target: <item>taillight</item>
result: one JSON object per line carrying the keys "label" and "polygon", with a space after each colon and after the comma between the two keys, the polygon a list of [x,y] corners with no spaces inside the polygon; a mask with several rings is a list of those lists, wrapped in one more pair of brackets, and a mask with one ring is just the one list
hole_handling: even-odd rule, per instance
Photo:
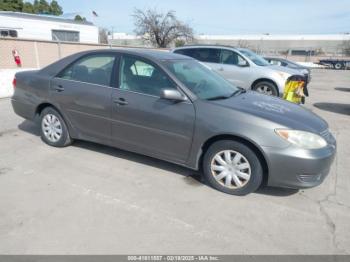
{"label": "taillight", "polygon": [[14,78],[12,82],[13,88],[16,88],[16,78]]}

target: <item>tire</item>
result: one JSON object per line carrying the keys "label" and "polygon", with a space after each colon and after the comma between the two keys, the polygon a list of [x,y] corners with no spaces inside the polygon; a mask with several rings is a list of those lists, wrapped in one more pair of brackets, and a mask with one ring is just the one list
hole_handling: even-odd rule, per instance
{"label": "tire", "polygon": [[[237,195],[245,195],[256,191],[262,183],[263,179],[263,169],[260,160],[254,151],[249,147],[242,143],[231,140],[222,140],[212,144],[205,153],[203,160],[203,174],[205,179],[211,187],[228,194]],[[226,155],[230,160],[231,165],[222,165],[223,163],[217,161],[217,156],[220,155],[222,160],[227,161]],[[237,182],[238,178],[241,184],[240,186]],[[225,152],[230,152],[230,155],[226,154]],[[235,165],[239,157],[240,159],[236,165]],[[241,177],[243,172],[245,178]],[[241,155],[244,158],[240,158]],[[228,179],[229,183],[226,183]],[[229,174],[225,176],[224,174]]]}
{"label": "tire", "polygon": [[334,63],[334,68],[337,70],[341,70],[343,67],[342,63],[336,63],[335,65]]}
{"label": "tire", "polygon": [[260,81],[253,86],[252,90],[265,94],[273,96],[278,96],[278,90],[276,86],[271,82],[267,81]]}
{"label": "tire", "polygon": [[58,147],[64,147],[69,145],[73,142],[69,134],[67,126],[64,120],[58,111],[51,107],[47,107],[40,113],[40,125],[41,139],[47,144],[51,146]]}

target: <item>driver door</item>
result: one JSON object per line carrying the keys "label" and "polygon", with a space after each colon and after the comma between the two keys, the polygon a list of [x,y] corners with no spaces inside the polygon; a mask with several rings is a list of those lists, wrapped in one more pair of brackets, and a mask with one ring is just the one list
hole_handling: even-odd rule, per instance
{"label": "driver door", "polygon": [[113,121],[112,126],[112,139],[115,145],[122,148],[163,159],[179,163],[184,163],[187,161],[191,145],[194,128],[195,114],[194,107],[190,100],[181,102],[177,102],[160,98],[161,89],[178,89],[175,84],[162,69],[150,61],[135,56],[127,55],[123,55],[119,65],[119,83],[112,95],[113,102],[112,117]]}

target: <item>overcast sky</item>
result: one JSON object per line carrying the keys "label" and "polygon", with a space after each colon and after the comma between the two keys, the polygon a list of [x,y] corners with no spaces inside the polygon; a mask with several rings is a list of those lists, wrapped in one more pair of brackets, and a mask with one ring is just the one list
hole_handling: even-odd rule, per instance
{"label": "overcast sky", "polygon": [[[350,32],[350,0],[152,0],[92,0],[88,1],[84,0],[57,0],[62,6],[66,15],[73,15],[73,13],[79,13],[99,26],[103,26],[111,30],[112,25],[114,28],[114,32],[120,32],[133,33],[134,26],[132,16],[134,8],[144,9],[149,8],[156,8],[160,11],[174,10],[178,18],[190,24],[194,29],[196,34],[257,34],[261,33],[280,34],[316,34],[339,33]],[[99,16],[98,18],[92,18],[91,11],[96,11]]]}

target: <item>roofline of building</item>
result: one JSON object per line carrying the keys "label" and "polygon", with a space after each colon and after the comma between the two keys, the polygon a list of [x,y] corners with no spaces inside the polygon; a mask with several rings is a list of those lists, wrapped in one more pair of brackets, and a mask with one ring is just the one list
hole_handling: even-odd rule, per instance
{"label": "roofline of building", "polygon": [[350,34],[345,33],[343,34],[254,34],[256,35],[251,34],[247,34],[239,35],[241,34],[233,35],[196,35],[195,38],[203,40],[350,40]]}
{"label": "roofline of building", "polygon": [[[270,40],[281,41],[285,40],[289,41],[294,40],[298,41],[302,40],[307,41],[307,40],[316,41],[320,40],[323,41],[337,41],[350,40],[350,34],[344,34],[346,33],[342,34],[246,34],[224,35],[194,35],[195,39],[202,40],[213,40],[211,41],[219,40],[223,40],[230,41],[228,40],[245,41],[253,41]],[[124,33],[120,32],[117,32],[109,36],[109,39],[118,40],[134,40],[141,39],[141,37],[131,34]]]}
{"label": "roofline of building", "polygon": [[58,17],[48,15],[44,15],[32,14],[18,12],[8,11],[0,11],[0,16],[4,16],[18,18],[30,19],[34,20],[51,21],[57,22],[74,24],[81,25],[93,26],[95,25],[91,22],[87,21],[76,21],[72,19],[69,19]]}

